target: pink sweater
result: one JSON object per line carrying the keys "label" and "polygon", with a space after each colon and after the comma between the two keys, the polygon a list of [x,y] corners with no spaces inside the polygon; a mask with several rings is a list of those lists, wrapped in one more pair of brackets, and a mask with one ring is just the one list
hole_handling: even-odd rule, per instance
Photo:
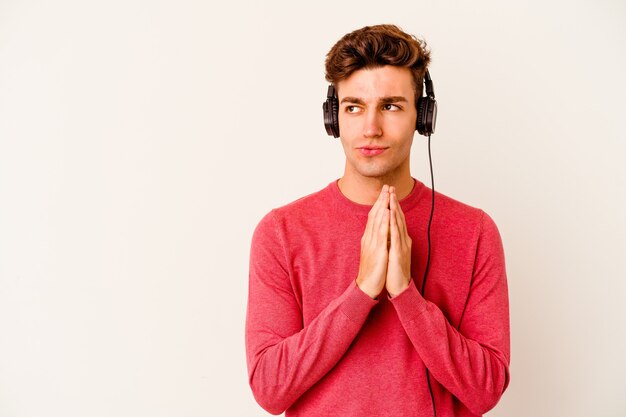
{"label": "pink sweater", "polygon": [[496,406],[509,383],[510,344],[508,291],[501,237],[492,219],[484,212],[437,193],[431,235],[432,249],[430,269],[423,298],[420,291],[427,253],[427,227],[431,204],[431,190],[418,180],[409,195],[400,201],[412,242],[411,285],[392,299],[384,290],[375,301],[358,288],[355,281],[359,270],[360,242],[371,206],[354,203],[342,194],[335,180],[323,189],[270,212],[261,219],[253,234],[250,257],[249,290],[245,335],[249,381],[255,399],[265,410],[277,415],[286,410],[286,417],[361,416],[433,416],[433,409],[426,376],[428,367],[438,417],[479,416]]}

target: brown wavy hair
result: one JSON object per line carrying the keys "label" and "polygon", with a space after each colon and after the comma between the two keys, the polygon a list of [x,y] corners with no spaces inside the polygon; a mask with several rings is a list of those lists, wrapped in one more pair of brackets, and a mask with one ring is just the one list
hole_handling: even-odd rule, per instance
{"label": "brown wavy hair", "polygon": [[383,24],[372,26],[366,26],[345,35],[333,46],[326,56],[325,65],[325,77],[328,82],[334,84],[349,77],[353,72],[365,68],[374,68],[386,65],[390,65],[409,68],[412,72],[415,92],[415,100],[422,96],[424,74],[430,62],[430,52],[427,48],[426,42],[406,33],[396,26],[389,24]]}

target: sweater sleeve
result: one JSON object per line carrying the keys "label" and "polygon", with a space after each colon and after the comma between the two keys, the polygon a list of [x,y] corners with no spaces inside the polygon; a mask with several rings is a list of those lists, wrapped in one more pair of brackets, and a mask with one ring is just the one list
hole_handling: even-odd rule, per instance
{"label": "sweater sleeve", "polygon": [[331,370],[344,354],[363,325],[371,309],[378,303],[358,288],[354,280],[341,295],[331,301],[307,326],[303,326],[303,315],[293,289],[289,258],[274,219],[274,209],[260,221],[253,234],[250,254],[248,299],[246,317],[245,340],[249,383],[255,398],[259,405],[272,414],[278,415],[288,408],[306,391]]}
{"label": "sweater sleeve", "polygon": [[458,331],[451,325],[437,305],[423,298],[411,279],[410,286],[391,300],[409,338],[433,377],[464,404],[469,410],[478,415],[484,414],[495,406],[509,384],[510,344],[509,302],[503,250],[500,236],[495,224],[484,211],[469,294]]}

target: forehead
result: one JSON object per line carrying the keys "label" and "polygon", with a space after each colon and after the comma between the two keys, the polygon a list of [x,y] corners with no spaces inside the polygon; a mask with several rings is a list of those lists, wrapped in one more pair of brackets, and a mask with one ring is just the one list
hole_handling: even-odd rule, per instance
{"label": "forehead", "polygon": [[366,101],[388,96],[405,96],[408,100],[412,98],[414,93],[413,78],[411,71],[407,67],[387,66],[372,68],[364,68],[356,71],[346,78],[337,83],[337,94],[340,101],[345,96],[360,98]]}

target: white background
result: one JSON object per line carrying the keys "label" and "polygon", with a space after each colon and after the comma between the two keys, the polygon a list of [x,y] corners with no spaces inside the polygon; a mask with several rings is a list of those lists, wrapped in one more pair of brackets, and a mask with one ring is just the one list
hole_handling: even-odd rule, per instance
{"label": "white background", "polygon": [[[623,126],[626,64],[626,5],[621,1],[405,1],[225,2],[215,7],[204,1],[0,1],[0,417],[88,416],[265,416],[248,387],[243,343],[251,231],[267,211],[324,187],[343,174],[344,154],[338,141],[325,135],[320,107],[327,91],[322,69],[326,52],[343,34],[368,24],[393,23],[427,41],[432,51],[431,73],[439,106],[439,118],[432,145],[437,190],[489,212],[498,225],[505,245],[511,307],[511,385],[490,416],[541,417],[626,416],[626,310],[625,293],[626,130]],[[412,175],[429,184],[425,139],[417,134],[412,154]]]}

